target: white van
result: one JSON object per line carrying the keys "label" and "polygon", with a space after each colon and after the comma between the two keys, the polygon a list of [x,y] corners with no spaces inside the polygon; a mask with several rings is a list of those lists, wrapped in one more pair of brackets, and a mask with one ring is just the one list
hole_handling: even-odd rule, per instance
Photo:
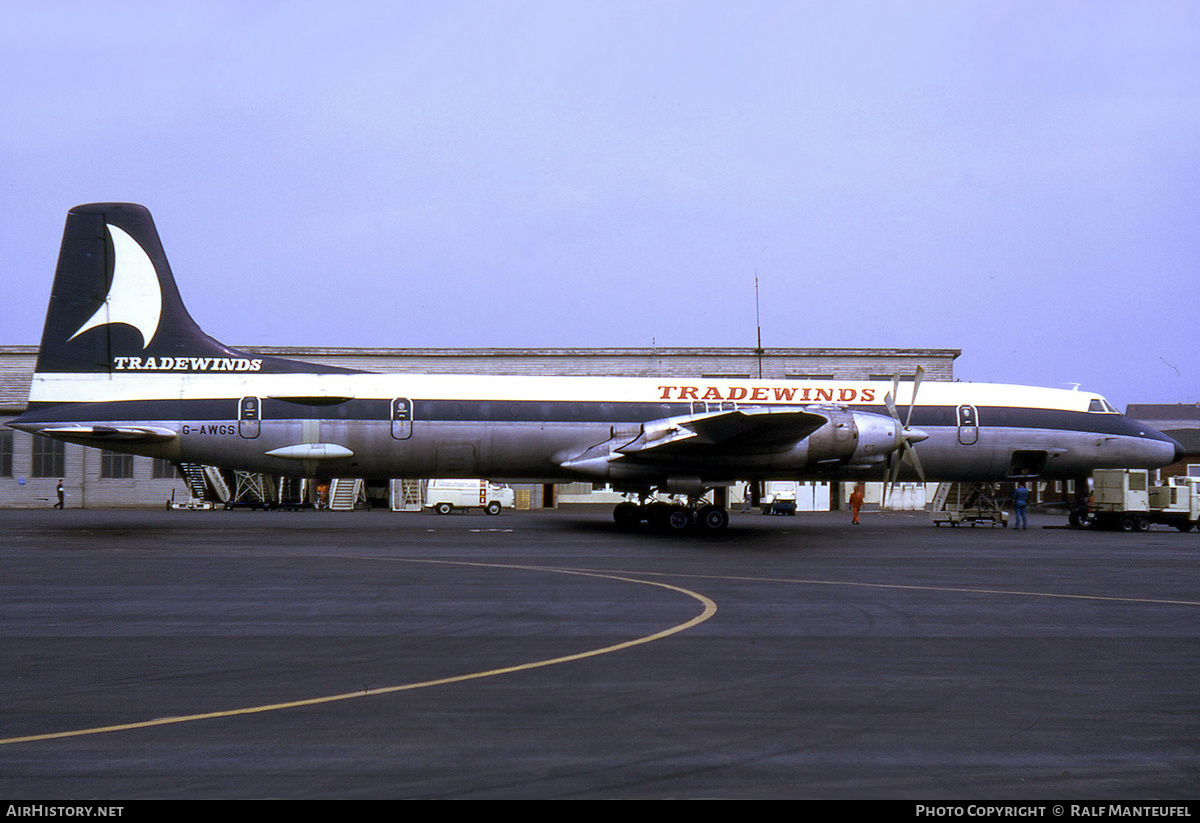
{"label": "white van", "polygon": [[514,491],[506,485],[495,484],[479,479],[429,480],[425,498],[425,507],[439,514],[448,514],[455,509],[483,508],[485,512],[492,515],[499,514],[504,507],[513,508],[515,499]]}

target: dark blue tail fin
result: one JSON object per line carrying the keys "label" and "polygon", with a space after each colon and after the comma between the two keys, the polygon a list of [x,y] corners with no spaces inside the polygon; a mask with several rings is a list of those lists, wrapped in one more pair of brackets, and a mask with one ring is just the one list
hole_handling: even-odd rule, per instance
{"label": "dark blue tail fin", "polygon": [[197,373],[243,371],[274,372],[323,372],[343,370],[283,359],[251,355],[231,349],[203,332],[185,309],[150,213],[143,205],[123,203],[99,203],[76,206],[68,214],[36,369],[37,373],[83,373],[134,371]]}

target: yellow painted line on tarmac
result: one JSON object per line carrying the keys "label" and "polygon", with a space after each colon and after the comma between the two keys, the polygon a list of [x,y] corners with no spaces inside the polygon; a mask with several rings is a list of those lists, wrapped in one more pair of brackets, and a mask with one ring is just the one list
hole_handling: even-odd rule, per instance
{"label": "yellow painted line on tarmac", "polygon": [[263,705],[161,718],[136,722],[0,739],[0,745],[49,740],[124,731],[219,718],[224,718],[304,707],[464,682],[566,663],[620,651],[659,640],[687,630],[711,618],[718,611],[715,602],[700,593],[681,587],[657,581],[636,578],[617,573],[538,566],[370,557],[360,557],[352,559],[398,562],[422,563],[547,572],[593,577],[656,587],[683,594],[700,602],[703,607],[700,613],[689,620],[655,633],[604,647],[558,657],[476,672],[425,681]]}
{"label": "yellow painted line on tarmac", "polygon": [[688,579],[775,583],[924,591],[1016,596],[1161,605],[1200,606],[1200,601],[1075,594],[1049,592],[906,584],[894,584],[795,578],[774,578],[770,577],[684,574],[664,572],[630,572],[613,570],[613,574],[639,574],[660,577],[670,577]]}

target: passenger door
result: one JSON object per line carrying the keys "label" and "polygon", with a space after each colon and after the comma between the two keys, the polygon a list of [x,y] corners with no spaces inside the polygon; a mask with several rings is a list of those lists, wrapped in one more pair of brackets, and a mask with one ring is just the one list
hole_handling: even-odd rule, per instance
{"label": "passenger door", "polygon": [[394,398],[391,404],[391,435],[394,440],[406,440],[412,437],[412,401],[407,398]]}
{"label": "passenger door", "polygon": [[258,437],[260,432],[260,398],[248,396],[242,398],[239,402],[239,410],[238,431],[240,436],[247,439],[253,439]]}
{"label": "passenger door", "polygon": [[958,438],[959,443],[965,445],[972,445],[977,442],[979,433],[976,407],[972,405],[962,405],[957,408]]}

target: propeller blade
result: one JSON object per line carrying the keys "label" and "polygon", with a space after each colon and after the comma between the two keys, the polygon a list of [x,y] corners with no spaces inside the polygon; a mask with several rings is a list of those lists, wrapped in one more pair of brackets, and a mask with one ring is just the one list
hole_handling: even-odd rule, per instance
{"label": "propeller blade", "polygon": [[886,473],[881,508],[886,509],[888,500],[893,492],[899,475],[902,459],[900,454],[893,452],[889,455],[888,468]]}
{"label": "propeller blade", "polygon": [[910,442],[905,441],[904,455],[905,459],[908,459],[916,472],[919,480],[922,484],[926,483],[926,477],[917,452],[915,448]]}
{"label": "propeller blade", "polygon": [[918,390],[923,377],[924,371],[921,366],[917,366],[914,378],[911,400],[904,426],[907,429],[910,424],[917,397]]}
{"label": "propeller blade", "polygon": [[913,384],[909,407],[905,418],[902,423],[895,403],[901,378],[899,373],[894,374],[891,392],[885,395],[884,401],[890,414],[897,423],[896,439],[893,451],[889,453],[885,466],[883,491],[881,509],[886,509],[888,500],[898,479],[902,464],[906,459],[912,466],[923,484],[925,480],[925,473],[912,443],[928,439],[928,433],[910,428],[919,388],[924,374],[924,368],[918,365],[914,374]]}

